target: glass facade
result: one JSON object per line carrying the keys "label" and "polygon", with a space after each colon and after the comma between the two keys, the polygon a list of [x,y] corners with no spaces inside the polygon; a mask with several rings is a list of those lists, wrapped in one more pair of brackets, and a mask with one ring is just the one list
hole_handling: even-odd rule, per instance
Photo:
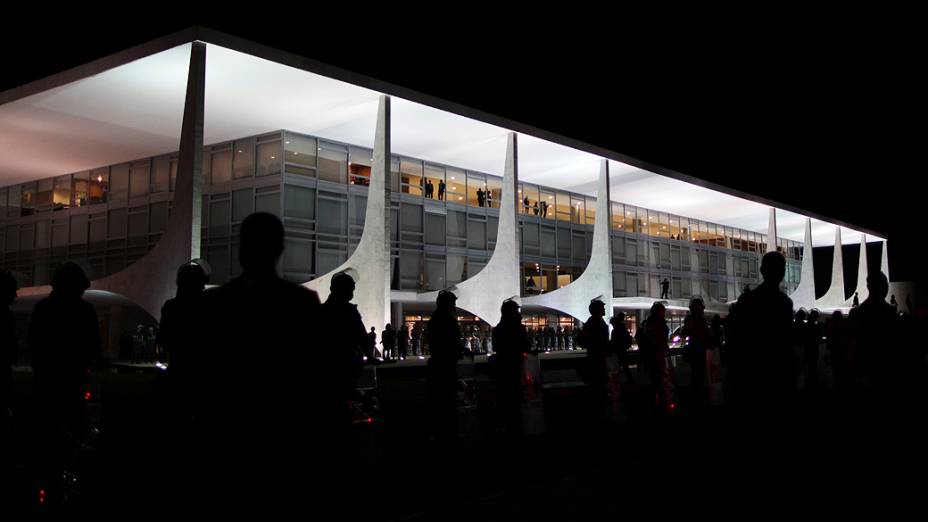
{"label": "glass facade", "polygon": [[[371,165],[371,149],[283,131],[205,146],[201,234],[203,254],[213,268],[212,283],[221,283],[239,274],[237,235],[241,221],[253,211],[267,211],[282,217],[286,232],[286,251],[279,268],[286,278],[301,283],[334,269],[354,251],[363,230]],[[759,259],[766,249],[765,235],[614,202],[610,206],[611,216],[596,216],[596,198],[527,183],[518,185],[522,295],[536,295],[570,284],[589,262],[595,219],[606,219],[611,224],[614,297],[660,297],[660,282],[669,280],[671,298],[685,299],[698,295],[720,301],[736,299],[744,286],[759,282]],[[18,274],[22,286],[47,284],[56,267],[65,260],[84,261],[94,279],[119,271],[144,255],[157,241],[167,226],[177,165],[176,153],[0,188],[0,258],[4,267]],[[392,158],[391,234],[392,288],[400,290],[425,291],[444,288],[473,276],[484,267],[495,246],[503,180],[496,176],[396,155]],[[788,257],[787,289],[798,285],[802,244],[780,239],[777,247]]]}

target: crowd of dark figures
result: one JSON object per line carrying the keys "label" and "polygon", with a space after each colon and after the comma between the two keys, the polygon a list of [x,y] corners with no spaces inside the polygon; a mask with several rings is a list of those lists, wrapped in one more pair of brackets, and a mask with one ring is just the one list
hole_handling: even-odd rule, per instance
{"label": "crowd of dark figures", "polygon": [[[176,296],[164,303],[155,342],[169,363],[163,388],[165,421],[162,435],[165,477],[163,497],[187,503],[207,503],[218,497],[283,502],[307,495],[285,470],[297,470],[322,477],[334,492],[351,481],[357,452],[349,445],[356,382],[366,362],[427,354],[429,436],[433,444],[454,443],[458,435],[459,360],[477,351],[490,352],[499,433],[511,438],[524,437],[525,361],[533,353],[562,349],[585,349],[584,379],[589,385],[594,406],[608,423],[622,399],[622,385],[640,383],[654,416],[676,416],[682,403],[690,412],[722,404],[749,417],[776,418],[786,412],[799,392],[829,387],[850,401],[863,396],[879,404],[906,407],[924,398],[925,350],[918,334],[925,331],[925,306],[901,315],[887,300],[888,283],[884,273],[872,272],[867,279],[869,297],[846,316],[837,311],[823,322],[817,311],[794,313],[791,301],[780,289],[786,262],[779,253],[767,253],[761,263],[762,284],[740,296],[727,317],[707,319],[703,301],[694,297],[680,334],[685,340],[682,357],[691,370],[688,386],[676,385],[664,304],[657,300],[633,337],[621,312],[608,319],[604,302],[593,300],[583,328],[526,330],[517,301],[502,302],[500,322],[475,345],[467,346],[456,312],[456,295],[449,291],[439,292],[433,313],[424,328],[388,327],[380,334],[381,354],[376,354],[376,331],[366,328],[354,303],[355,281],[346,272],[332,276],[329,295],[322,303],[315,292],[280,278],[275,268],[284,248],[284,230],[278,217],[256,212],[243,221],[240,231],[241,276],[207,291],[208,275],[202,264],[192,261],[178,269]],[[69,469],[88,436],[88,374],[104,364],[95,308],[82,297],[90,282],[78,264],[64,263],[54,275],[51,294],[34,306],[26,338],[34,380],[31,448],[11,448],[5,439],[4,460],[10,462],[12,453],[26,451],[37,503],[63,503]],[[15,279],[6,272],[0,276],[3,308],[0,312],[0,337],[6,359],[2,387],[4,434],[17,417],[9,401],[18,332],[10,308],[18,293]],[[138,343],[150,343],[150,333],[139,327]]]}

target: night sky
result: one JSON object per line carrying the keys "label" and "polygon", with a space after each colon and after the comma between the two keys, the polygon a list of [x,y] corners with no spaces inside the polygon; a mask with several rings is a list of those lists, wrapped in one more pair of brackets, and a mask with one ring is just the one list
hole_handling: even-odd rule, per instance
{"label": "night sky", "polygon": [[[105,19],[44,21],[40,39],[33,48],[22,43],[39,35],[27,24],[2,33],[0,91],[197,23],[616,151],[702,179],[888,234],[894,280],[922,279],[920,264],[923,189],[915,187],[924,170],[919,153],[925,141],[925,81],[919,67],[924,63],[915,28],[905,26],[907,17],[886,18],[874,13],[813,13],[780,17],[743,13],[749,21],[740,25],[729,20],[734,13],[699,13],[713,21],[653,19],[641,21],[614,13],[551,11],[544,21],[534,15],[503,20],[500,9],[480,11],[476,5],[461,13],[437,13],[433,22],[410,16],[388,20],[367,8],[337,13],[315,8],[291,13],[272,8],[263,22],[229,8],[233,18],[169,16],[119,24]],[[820,294],[830,278],[831,249],[816,249]],[[856,271],[858,246],[844,247],[846,270]],[[871,266],[879,266],[879,254],[871,251]]]}

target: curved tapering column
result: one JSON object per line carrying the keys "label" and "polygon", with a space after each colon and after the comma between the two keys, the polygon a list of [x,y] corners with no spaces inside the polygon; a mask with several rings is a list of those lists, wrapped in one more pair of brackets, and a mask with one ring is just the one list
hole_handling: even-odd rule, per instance
{"label": "curved tapering column", "polygon": [[800,281],[798,286],[790,296],[795,309],[803,308],[808,310],[814,307],[816,298],[812,241],[811,230],[811,219],[806,217],[804,243],[802,255]]}
{"label": "curved tapering column", "polygon": [[820,299],[815,302],[816,306],[820,308],[841,308],[845,306],[846,300],[844,285],[843,260],[842,250],[841,231],[840,227],[836,227],[834,252],[831,284],[826,294]]}
{"label": "curved tapering column", "polygon": [[613,290],[611,245],[609,231],[611,222],[610,209],[609,170],[608,161],[604,159],[601,164],[597,191],[596,218],[594,225],[593,242],[590,260],[583,273],[573,282],[565,286],[544,294],[523,298],[524,305],[537,305],[563,312],[579,320],[585,320],[589,315],[588,307],[591,301],[598,298],[604,301],[608,315],[612,314],[612,294]]}
{"label": "curved tapering column", "polygon": [[[859,260],[857,275],[857,279],[855,291],[858,295],[859,302],[861,303],[866,300],[869,294],[867,287],[866,280],[868,273],[868,265],[866,251],[866,235],[861,233],[861,238]],[[845,306],[853,306],[853,293],[846,301]]]}
{"label": "curved tapering column", "polygon": [[[516,215],[518,176],[518,148],[517,135],[509,132],[501,193],[497,239],[493,253],[484,268],[473,276],[449,288],[457,297],[457,307],[470,313],[492,325],[496,325],[500,318],[500,308],[503,301],[510,298],[520,298],[520,255]],[[434,302],[439,292],[427,292],[419,295],[419,301]]]}
{"label": "curved tapering column", "polygon": [[381,94],[379,100],[370,183],[368,190],[365,223],[358,245],[348,260],[334,270],[302,285],[317,292],[323,301],[328,297],[331,278],[338,273],[349,271],[356,281],[356,288],[353,301],[356,305],[365,325],[381,331],[390,320],[390,203],[390,191],[387,176],[390,171],[391,145],[390,138],[390,97]]}
{"label": "curved tapering column", "polygon": [[766,253],[777,251],[777,232],[776,209],[772,207],[769,210],[768,230],[767,241],[767,246]]}
{"label": "curved tapering column", "polygon": [[881,272],[888,278],[886,279],[891,282],[889,270],[888,253],[888,244],[887,240],[882,240]]}
{"label": "curved tapering column", "polygon": [[123,296],[137,304],[160,321],[160,309],[166,300],[174,296],[177,268],[189,260],[200,257],[201,202],[203,177],[202,168],[206,58],[206,44],[198,41],[192,43],[177,169],[171,213],[166,231],[154,247],[138,261],[121,271],[92,282],[91,289],[112,292]]}

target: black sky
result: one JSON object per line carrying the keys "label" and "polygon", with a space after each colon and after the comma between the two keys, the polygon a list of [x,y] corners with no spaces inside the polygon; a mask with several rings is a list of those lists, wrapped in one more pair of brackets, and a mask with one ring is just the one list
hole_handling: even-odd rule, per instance
{"label": "black sky", "polygon": [[916,31],[914,13],[693,13],[693,17],[640,19],[609,11],[574,12],[564,6],[544,13],[502,18],[500,8],[481,10],[476,4],[435,12],[432,20],[398,12],[380,13],[362,7],[333,11],[313,7],[289,12],[286,5],[265,21],[248,15],[249,10],[228,5],[209,14],[194,17],[177,14],[118,22],[107,18],[44,20],[40,40],[29,24],[1,33],[3,72],[0,91],[197,23],[587,142],[710,181],[886,233],[890,238],[893,279],[918,277],[924,194],[919,184],[923,169],[920,155],[925,139],[924,38]]}

